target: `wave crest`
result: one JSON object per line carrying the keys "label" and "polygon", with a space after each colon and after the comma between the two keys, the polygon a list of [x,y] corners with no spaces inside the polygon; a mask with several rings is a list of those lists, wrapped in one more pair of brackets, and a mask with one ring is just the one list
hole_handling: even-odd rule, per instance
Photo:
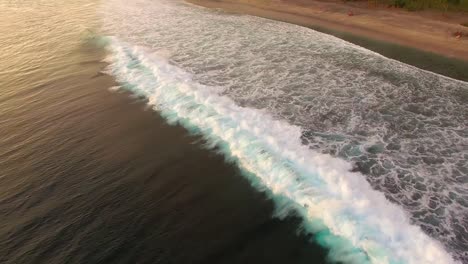
{"label": "wave crest", "polygon": [[330,250],[330,260],[352,263],[455,263],[451,257],[438,242],[430,238],[416,226],[410,224],[408,216],[400,208],[386,200],[383,194],[372,189],[363,176],[357,173],[350,172],[352,166],[344,161],[313,151],[301,143],[302,132],[300,128],[275,119],[267,113],[260,110],[241,107],[225,96],[221,96],[218,89],[193,82],[190,74],[175,66],[170,64],[164,56],[159,56],[141,47],[132,46],[111,36],[109,48],[112,55],[108,58],[110,74],[115,75],[125,88],[141,96],[148,98],[149,103],[167,119],[169,123],[179,123],[191,131],[203,135],[211,145],[219,147],[226,156],[238,165],[255,188],[265,192],[276,202],[276,217],[284,217],[292,212],[299,214],[304,221],[304,229],[314,234],[318,243]]}

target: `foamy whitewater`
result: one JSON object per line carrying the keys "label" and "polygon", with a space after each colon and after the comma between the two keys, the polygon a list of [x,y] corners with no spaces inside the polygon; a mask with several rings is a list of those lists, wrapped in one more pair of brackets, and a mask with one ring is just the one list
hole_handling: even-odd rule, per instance
{"label": "foamy whitewater", "polygon": [[306,28],[249,16],[232,15],[179,2],[140,0],[136,1],[110,0],[103,3],[104,31],[109,37],[109,73],[117,77],[123,88],[143,97],[170,122],[181,124],[194,133],[202,134],[213,147],[217,147],[232,162],[238,165],[255,188],[265,192],[277,203],[277,218],[293,213],[302,216],[305,230],[315,235],[317,242],[330,249],[329,260],[350,263],[454,263],[453,257],[462,262],[467,261],[468,235],[468,164],[468,84],[418,69],[389,59],[336,38]]}

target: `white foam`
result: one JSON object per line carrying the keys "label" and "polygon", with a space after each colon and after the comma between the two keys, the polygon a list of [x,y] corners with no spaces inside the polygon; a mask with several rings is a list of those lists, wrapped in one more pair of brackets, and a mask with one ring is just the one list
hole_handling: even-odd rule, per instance
{"label": "white foam", "polygon": [[353,163],[354,169],[360,170],[374,189],[382,192],[390,200],[411,215],[411,222],[421,227],[427,234],[442,242],[457,259],[463,262],[468,262],[468,246],[466,220],[468,216],[466,176],[468,169],[466,150],[468,146],[468,124],[465,118],[468,114],[468,83],[451,79],[392,60],[332,36],[298,26],[246,15],[234,15],[185,4],[181,1],[165,0],[107,0],[102,3],[103,30],[133,45],[144,47],[147,54],[154,52],[191,74],[194,82],[210,86],[220,94],[228,97],[241,106],[265,111],[276,119],[284,120],[302,129],[302,143],[319,152],[328,153]]}
{"label": "white foam", "polygon": [[109,91],[114,92],[118,92],[121,88],[121,86],[112,86],[108,88]]}
{"label": "white foam", "polygon": [[331,249],[330,257],[334,260],[341,260],[351,263],[363,263],[369,261],[373,263],[455,263],[451,257],[438,242],[430,238],[418,227],[410,224],[408,217],[402,209],[386,200],[383,194],[373,190],[363,175],[350,172],[350,164],[330,156],[317,153],[301,143],[302,129],[275,119],[267,113],[259,110],[241,107],[228,98],[220,95],[220,89],[198,84],[192,80],[192,75],[168,63],[166,59],[156,54],[148,54],[144,49],[124,43],[112,37],[110,48],[113,55],[110,59],[110,70],[126,88],[141,96],[147,97],[150,104],[171,122],[177,122],[191,130],[196,129],[241,167],[254,186],[269,193],[278,204],[278,217],[295,210],[303,217],[306,229],[317,235],[318,242]]}

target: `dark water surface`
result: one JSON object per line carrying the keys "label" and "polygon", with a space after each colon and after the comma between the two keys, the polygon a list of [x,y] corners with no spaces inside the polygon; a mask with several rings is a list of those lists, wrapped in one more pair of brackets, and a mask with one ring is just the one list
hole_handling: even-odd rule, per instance
{"label": "dark water surface", "polygon": [[297,234],[298,220],[290,218],[283,221],[271,218],[273,206],[263,195],[253,190],[233,166],[225,164],[223,157],[203,149],[203,140],[189,135],[180,127],[167,125],[156,113],[146,109],[144,103],[124,93],[112,93],[107,89],[115,84],[113,79],[99,72],[107,65],[100,62],[104,55],[89,38],[89,33],[96,27],[94,13],[97,4],[90,1],[75,1],[68,3],[37,1],[0,1],[0,62],[0,190],[0,263],[323,263],[325,251],[310,243],[310,237]]}

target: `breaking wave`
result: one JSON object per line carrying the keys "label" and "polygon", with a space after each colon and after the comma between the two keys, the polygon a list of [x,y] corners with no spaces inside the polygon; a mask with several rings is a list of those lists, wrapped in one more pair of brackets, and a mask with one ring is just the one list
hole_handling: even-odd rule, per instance
{"label": "breaking wave", "polygon": [[122,83],[122,88],[148,99],[148,103],[165,117],[169,123],[179,123],[192,132],[205,136],[211,147],[218,147],[230,161],[238,165],[255,188],[266,193],[276,202],[276,217],[284,217],[290,214],[297,214],[302,217],[304,229],[313,234],[318,243],[330,250],[329,255],[330,260],[351,263],[455,263],[439,242],[429,237],[417,226],[410,224],[409,218],[401,208],[388,201],[382,193],[373,190],[362,174],[352,172],[350,163],[313,150],[302,143],[303,132],[301,128],[276,119],[265,111],[241,106],[222,94],[222,88],[198,84],[191,74],[169,63],[163,54],[151,52],[151,50],[129,44],[110,36],[108,48],[111,54],[107,60],[110,64],[108,71]]}

